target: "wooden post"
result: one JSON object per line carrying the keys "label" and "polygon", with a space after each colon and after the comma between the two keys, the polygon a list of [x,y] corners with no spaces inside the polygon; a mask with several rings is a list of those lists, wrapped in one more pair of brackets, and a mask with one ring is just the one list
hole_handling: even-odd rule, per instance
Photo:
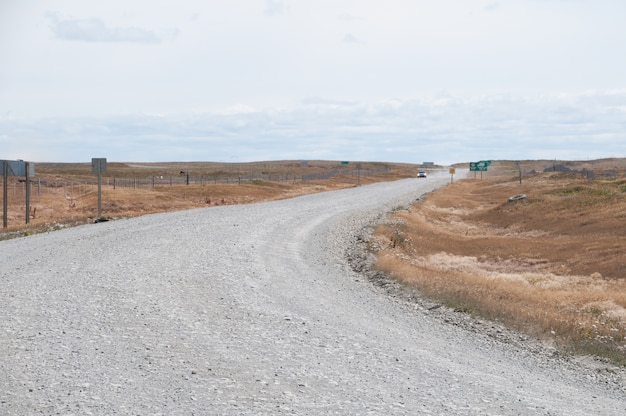
{"label": "wooden post", "polygon": [[29,170],[30,164],[29,162],[25,162],[25,175],[26,183],[25,181],[26,189],[26,201],[25,205],[26,217],[25,223],[28,225],[30,221],[30,181]]}
{"label": "wooden post", "polygon": [[98,218],[102,217],[101,216],[102,210],[101,205],[102,207],[102,194],[101,190],[102,180],[101,163],[97,163],[97,167],[98,185]]}
{"label": "wooden post", "polygon": [[3,164],[3,227],[5,230],[8,226],[8,222],[7,218],[8,212],[8,161],[5,160]]}

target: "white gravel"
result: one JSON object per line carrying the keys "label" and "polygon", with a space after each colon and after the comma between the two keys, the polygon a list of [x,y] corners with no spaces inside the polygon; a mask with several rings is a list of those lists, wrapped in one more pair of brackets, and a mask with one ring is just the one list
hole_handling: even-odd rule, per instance
{"label": "white gravel", "polygon": [[392,208],[408,205],[418,197],[449,180],[445,175],[372,185],[263,204],[220,207],[156,215],[78,227],[40,235],[0,242],[0,415],[91,415],[244,415],[248,414],[349,415],[429,414],[450,415],[626,415],[626,395],[621,373],[589,369],[554,355],[539,353],[445,321],[419,304],[389,294],[352,269],[347,259],[362,232]]}

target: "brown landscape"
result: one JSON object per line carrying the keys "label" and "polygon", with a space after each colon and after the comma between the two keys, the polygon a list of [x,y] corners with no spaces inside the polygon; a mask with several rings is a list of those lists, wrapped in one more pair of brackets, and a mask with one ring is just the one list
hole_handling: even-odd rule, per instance
{"label": "brown landscape", "polygon": [[495,162],[483,178],[459,181],[427,196],[413,206],[398,210],[388,223],[379,227],[371,244],[378,255],[377,267],[408,285],[417,287],[421,293],[457,310],[499,322],[539,338],[564,351],[604,357],[622,365],[626,364],[626,179],[623,158],[594,162],[595,179],[582,163],[568,165],[579,172],[543,172],[550,162],[526,162],[523,171],[534,170],[541,173],[523,174],[521,185],[518,166],[511,162]]}
{"label": "brown landscape", "polygon": [[[418,288],[420,293],[457,310],[496,321],[539,338],[564,351],[601,356],[621,365],[626,363],[626,159],[607,159],[583,162],[530,161],[519,162],[495,161],[485,173],[478,172],[424,197],[411,207],[399,207],[387,223],[378,227],[370,245],[378,257],[377,267],[404,283]],[[303,162],[286,161],[242,164],[196,163],[133,164],[129,163],[110,163],[103,178],[102,213],[98,218],[96,181],[89,164],[36,164],[37,176],[32,180],[29,224],[25,224],[24,182],[11,177],[8,189],[8,227],[0,233],[2,240],[93,222],[99,219],[111,220],[160,212],[232,204],[253,203],[416,176],[419,165],[371,163]],[[336,172],[330,179],[303,179],[303,175],[331,173]],[[466,164],[457,166],[457,178],[465,176]],[[253,173],[260,174],[259,178],[245,179]]]}
{"label": "brown landscape", "polygon": [[[63,228],[69,226],[92,223],[99,219],[119,219],[154,213],[214,206],[251,203],[282,199],[306,194],[346,188],[374,182],[394,180],[414,176],[417,168],[410,164],[363,162],[309,161],[273,161],[269,162],[239,163],[195,162],[183,163],[108,163],[106,173],[102,175],[101,216],[98,215],[97,175],[93,174],[91,163],[39,163],[35,164],[36,176],[31,178],[30,217],[26,225],[26,205],[24,177],[9,177],[7,228],[0,231],[0,240]],[[329,179],[318,178],[332,173],[336,173]]]}

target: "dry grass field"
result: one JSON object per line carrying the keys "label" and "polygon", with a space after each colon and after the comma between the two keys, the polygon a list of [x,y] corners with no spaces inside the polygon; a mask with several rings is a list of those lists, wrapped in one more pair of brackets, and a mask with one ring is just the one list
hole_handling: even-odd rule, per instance
{"label": "dry grass field", "polygon": [[[299,195],[351,187],[374,182],[394,180],[416,175],[416,165],[365,162],[343,165],[339,162],[327,161],[311,161],[305,164],[298,161],[273,161],[235,164],[208,162],[176,163],[107,163],[107,172],[103,175],[101,217],[108,219],[125,218],[153,213],[222,205],[252,203],[287,198]],[[91,171],[91,163],[36,163],[36,175],[31,182],[30,217],[26,225],[26,207],[24,178],[9,176],[7,228],[0,231],[0,239],[10,238],[53,230],[74,225],[92,223],[98,218],[97,201],[97,177]],[[302,180],[302,175],[323,175],[331,171],[337,171],[336,175],[329,179]],[[143,180],[144,186],[114,186],[114,180],[132,183],[133,179]],[[238,178],[247,175],[265,175],[272,180],[257,179],[239,182]],[[184,184],[187,171],[194,180],[188,185]],[[153,187],[150,180],[155,177],[163,179]],[[374,175],[369,177],[368,172],[384,172]],[[169,186],[169,178],[176,182]]]}
{"label": "dry grass field", "polygon": [[[595,179],[589,179],[587,173],[542,172],[552,162],[527,162],[522,165],[523,171],[534,169],[543,173],[524,174],[520,183],[516,165],[511,162],[494,163],[482,179],[469,179],[459,181],[431,194],[410,208],[396,213],[390,221],[377,229],[371,244],[378,254],[377,267],[405,283],[418,288],[421,293],[455,309],[500,322],[540,338],[564,350],[581,354],[591,354],[608,358],[622,365],[626,365],[626,179],[625,160],[594,161]],[[526,198],[509,201],[509,197],[525,193]],[[586,167],[579,163],[575,168],[581,171]]]}

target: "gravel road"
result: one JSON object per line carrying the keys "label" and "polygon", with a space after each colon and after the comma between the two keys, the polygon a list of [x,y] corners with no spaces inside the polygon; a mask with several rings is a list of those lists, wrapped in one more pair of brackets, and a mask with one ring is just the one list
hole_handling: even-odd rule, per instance
{"label": "gravel road", "polygon": [[559,357],[541,353],[447,322],[418,303],[392,296],[351,267],[347,258],[359,235],[392,208],[406,205],[449,180],[446,174],[427,178],[402,180],[260,204],[218,207],[156,215],[84,226],[23,238],[0,242],[0,415],[62,414],[67,415],[246,415],[250,414],[345,415],[435,414],[441,415],[626,415],[626,395],[621,374],[587,368]]}

